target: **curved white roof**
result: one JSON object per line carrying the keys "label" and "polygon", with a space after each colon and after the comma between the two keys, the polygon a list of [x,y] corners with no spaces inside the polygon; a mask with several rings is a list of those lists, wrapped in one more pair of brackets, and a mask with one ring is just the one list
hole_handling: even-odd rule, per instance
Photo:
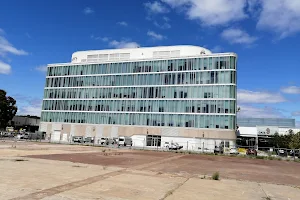
{"label": "curved white roof", "polygon": [[202,47],[186,45],[181,45],[179,46],[170,46],[148,47],[134,48],[120,49],[98,50],[83,51],[79,51],[72,54],[72,63],[90,63],[110,61],[135,60],[142,60],[158,58],[164,58],[177,57],[175,58],[191,56],[205,55],[212,54],[211,51]]}

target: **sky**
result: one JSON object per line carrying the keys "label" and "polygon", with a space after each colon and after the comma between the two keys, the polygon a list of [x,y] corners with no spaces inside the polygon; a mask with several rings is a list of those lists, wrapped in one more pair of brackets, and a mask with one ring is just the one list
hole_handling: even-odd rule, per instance
{"label": "sky", "polygon": [[238,105],[241,109],[237,116],[244,117],[294,118],[300,127],[300,23],[300,0],[159,0],[87,0],[83,1],[59,0],[29,0],[25,1],[11,0],[1,2],[0,11],[0,87],[17,100],[18,114],[40,115],[47,64],[70,62],[72,53],[81,50],[91,50],[173,45],[193,45],[205,47],[215,53],[226,52],[235,52],[238,56]]}

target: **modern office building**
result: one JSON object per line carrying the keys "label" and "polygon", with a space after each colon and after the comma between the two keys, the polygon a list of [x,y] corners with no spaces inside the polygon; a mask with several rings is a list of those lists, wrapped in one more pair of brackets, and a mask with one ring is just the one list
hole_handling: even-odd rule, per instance
{"label": "modern office building", "polygon": [[236,123],[236,77],[237,55],[233,53],[222,53],[214,54],[205,48],[194,46],[165,46],[161,47],[154,47],[123,49],[83,51],[73,53],[71,63],[49,64],[48,66],[41,119],[40,131],[44,131],[54,141],[68,141],[73,136],[96,137],[95,141],[101,137],[132,136],[134,145],[161,146],[164,141],[169,140],[181,142],[191,141],[200,142],[203,148],[208,145],[214,146],[217,142],[224,141],[228,144],[234,144],[236,137],[235,133]]}

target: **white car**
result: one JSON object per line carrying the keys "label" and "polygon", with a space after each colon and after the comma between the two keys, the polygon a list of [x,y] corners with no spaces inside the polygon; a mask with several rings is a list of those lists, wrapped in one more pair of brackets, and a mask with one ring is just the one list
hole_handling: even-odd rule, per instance
{"label": "white car", "polygon": [[118,139],[118,146],[132,146],[132,138],[130,137],[124,136],[120,136]]}
{"label": "white car", "polygon": [[109,144],[108,139],[107,137],[104,137],[100,139],[100,144],[103,145],[108,145]]}
{"label": "white car", "polygon": [[179,150],[184,147],[182,145],[181,147],[178,143],[170,142],[165,142],[164,145],[165,148],[169,150]]}
{"label": "white car", "polygon": [[230,154],[235,154],[235,155],[240,153],[238,152],[237,148],[230,148]]}

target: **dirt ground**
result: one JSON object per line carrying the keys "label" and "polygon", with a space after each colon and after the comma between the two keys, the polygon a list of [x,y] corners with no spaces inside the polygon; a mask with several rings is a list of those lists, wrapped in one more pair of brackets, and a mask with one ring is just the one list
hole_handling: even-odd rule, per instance
{"label": "dirt ground", "polygon": [[[300,186],[300,163],[289,161],[265,160],[254,159],[223,156],[179,154],[168,152],[159,152],[147,151],[133,150],[124,152],[109,152],[111,151],[92,153],[55,154],[47,155],[33,155],[27,157],[66,161],[107,166],[114,166],[126,168],[132,168],[135,166],[155,162],[150,165],[144,166],[140,169],[158,172],[177,174],[185,173],[195,175],[210,175],[215,172],[219,172],[223,178],[261,182]],[[154,161],[164,160],[167,158],[173,158],[171,162],[167,162],[157,163]]]}
{"label": "dirt ground", "polygon": [[[117,149],[111,149],[96,147],[42,143],[0,141],[0,199],[29,200],[41,199],[48,200],[75,200],[84,199],[93,200],[97,199],[114,200],[136,199],[145,200],[176,200],[180,199],[189,200],[201,199],[205,200],[209,199],[220,200],[228,199],[233,200],[260,200],[264,199],[289,200],[300,200],[300,163],[295,162],[262,160],[219,156],[182,154],[178,153]],[[221,180],[217,181],[209,179],[216,170],[220,173]]]}

